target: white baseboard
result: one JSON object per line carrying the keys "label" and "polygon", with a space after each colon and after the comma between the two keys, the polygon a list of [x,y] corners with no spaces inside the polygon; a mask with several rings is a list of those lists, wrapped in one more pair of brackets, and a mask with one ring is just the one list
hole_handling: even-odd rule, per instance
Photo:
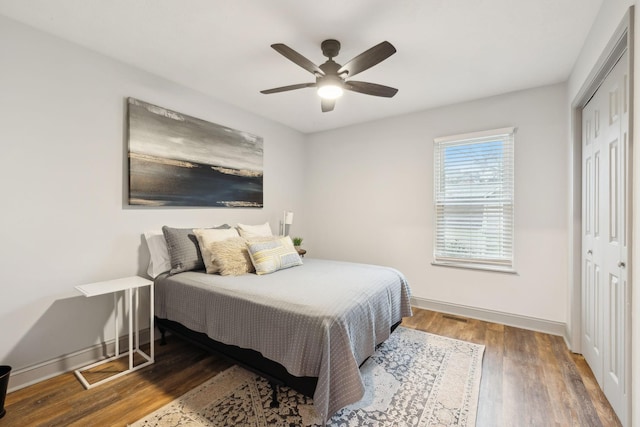
{"label": "white baseboard", "polygon": [[[12,371],[10,377],[8,389],[8,393],[12,392],[31,385],[67,372],[73,371],[103,359],[115,353],[115,339],[108,342],[97,344],[88,348],[81,350],[30,366]],[[140,329],[140,344],[146,344],[149,342],[149,329]],[[128,334],[120,338],[120,353],[128,351]]]}
{"label": "white baseboard", "polygon": [[580,348],[575,346],[571,339],[572,334],[567,323],[563,331],[562,337],[563,337],[568,349],[573,352],[576,353],[580,354],[581,353]]}
{"label": "white baseboard", "polygon": [[436,301],[422,298],[412,297],[411,300],[413,306],[434,311],[476,319],[541,332],[563,337],[567,342],[566,335],[567,328],[565,323],[561,322],[556,322],[542,319],[519,315],[449,303]]}

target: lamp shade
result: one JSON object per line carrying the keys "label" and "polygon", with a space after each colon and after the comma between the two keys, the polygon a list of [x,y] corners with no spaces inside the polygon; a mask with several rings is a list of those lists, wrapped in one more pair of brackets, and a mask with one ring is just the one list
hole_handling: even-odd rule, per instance
{"label": "lamp shade", "polygon": [[285,216],[284,223],[288,225],[294,224],[293,223],[293,212],[289,211],[287,211],[286,213],[285,211]]}

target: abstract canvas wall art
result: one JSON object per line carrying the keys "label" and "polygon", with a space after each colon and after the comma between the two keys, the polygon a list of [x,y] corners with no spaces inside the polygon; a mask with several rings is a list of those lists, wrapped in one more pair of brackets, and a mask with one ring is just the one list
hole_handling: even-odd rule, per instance
{"label": "abstract canvas wall art", "polygon": [[222,126],[157,106],[132,98],[128,98],[129,197],[129,205],[166,206],[263,207],[263,140],[260,136]]}

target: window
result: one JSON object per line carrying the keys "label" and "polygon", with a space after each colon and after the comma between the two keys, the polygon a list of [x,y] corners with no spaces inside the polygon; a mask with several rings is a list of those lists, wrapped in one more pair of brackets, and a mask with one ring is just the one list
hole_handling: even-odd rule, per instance
{"label": "window", "polygon": [[513,271],[514,197],[514,127],[434,139],[434,205],[435,213],[434,264],[508,271]]}

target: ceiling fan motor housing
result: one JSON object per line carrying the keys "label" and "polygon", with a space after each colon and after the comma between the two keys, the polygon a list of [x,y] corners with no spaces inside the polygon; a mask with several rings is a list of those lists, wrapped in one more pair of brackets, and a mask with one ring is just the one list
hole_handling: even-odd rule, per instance
{"label": "ceiling fan motor housing", "polygon": [[325,75],[338,75],[338,71],[341,67],[342,66],[331,59],[329,59],[324,63],[318,66],[323,71]]}

